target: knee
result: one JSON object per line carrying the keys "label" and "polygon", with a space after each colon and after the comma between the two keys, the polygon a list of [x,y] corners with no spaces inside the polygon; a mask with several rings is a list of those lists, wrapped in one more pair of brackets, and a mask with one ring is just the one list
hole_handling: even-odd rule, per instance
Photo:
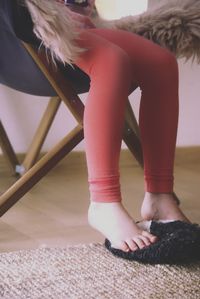
{"label": "knee", "polygon": [[123,77],[121,76],[126,76],[127,80],[130,77],[131,73],[130,59],[126,52],[124,51],[120,48],[113,46],[111,47],[105,47],[101,49],[99,49],[99,52],[96,58],[96,62],[94,65],[95,69],[98,68],[98,70],[102,70],[104,74],[104,76],[108,77],[111,73],[113,78],[113,76],[118,76]]}
{"label": "knee", "polygon": [[178,74],[178,65],[177,60],[174,54],[168,50],[166,49],[162,49],[159,57],[158,58],[158,65],[162,68],[163,72],[176,75]]}
{"label": "knee", "polygon": [[107,49],[106,54],[106,59],[105,63],[112,66],[116,66],[116,68],[128,70],[130,67],[130,59],[126,52],[119,48],[115,48],[113,49]]}
{"label": "knee", "polygon": [[[148,79],[151,84],[150,88],[156,88],[156,90],[160,90],[165,89],[166,91],[166,88],[171,89],[172,87],[177,90],[178,86],[178,65],[177,60],[174,54],[166,49],[162,48],[159,49],[159,50],[152,60],[152,67],[151,71],[149,71],[148,75]],[[149,87],[149,83],[145,83],[147,84],[145,86]],[[160,88],[157,87],[160,86]]]}

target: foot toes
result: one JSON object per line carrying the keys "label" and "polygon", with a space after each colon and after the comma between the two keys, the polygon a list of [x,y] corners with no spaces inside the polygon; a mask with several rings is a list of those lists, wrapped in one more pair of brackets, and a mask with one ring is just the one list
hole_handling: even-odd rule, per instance
{"label": "foot toes", "polygon": [[157,241],[157,237],[146,231],[142,231],[142,236],[146,237],[151,241],[149,242],[153,243]]}
{"label": "foot toes", "polygon": [[131,251],[134,251],[138,249],[138,247],[136,243],[131,239],[127,239],[129,240],[126,240],[126,242],[128,245]]}
{"label": "foot toes", "polygon": [[140,239],[140,236],[137,236],[133,238],[133,240],[137,245],[139,249],[142,249],[146,246],[142,239]]}
{"label": "foot toes", "polygon": [[152,244],[151,243],[151,242],[148,237],[147,237],[140,235],[139,237],[144,243],[146,247]]}
{"label": "foot toes", "polygon": [[113,248],[121,250],[125,252],[129,252],[130,250],[129,246],[127,246],[129,245],[125,243],[127,242],[120,241],[122,242],[118,242],[117,244],[112,243],[111,246]]}

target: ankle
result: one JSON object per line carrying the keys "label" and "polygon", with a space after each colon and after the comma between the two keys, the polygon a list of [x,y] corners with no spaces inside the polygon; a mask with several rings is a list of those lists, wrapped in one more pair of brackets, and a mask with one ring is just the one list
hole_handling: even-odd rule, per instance
{"label": "ankle", "polygon": [[163,204],[165,205],[172,202],[173,197],[172,193],[156,193],[146,192],[144,198],[141,209],[141,215],[144,220],[160,219],[160,208],[162,208]]}
{"label": "ankle", "polygon": [[120,202],[99,202],[91,201],[90,204],[89,209],[96,210],[107,209],[111,209],[116,208],[122,206],[122,203]]}
{"label": "ankle", "polygon": [[169,199],[173,199],[173,193],[157,193],[145,192],[144,199],[147,200],[154,200]]}
{"label": "ankle", "polygon": [[90,200],[90,205],[96,207],[100,207],[105,205],[106,207],[106,205],[109,206],[120,205],[122,204],[121,200],[111,201],[96,201]]}

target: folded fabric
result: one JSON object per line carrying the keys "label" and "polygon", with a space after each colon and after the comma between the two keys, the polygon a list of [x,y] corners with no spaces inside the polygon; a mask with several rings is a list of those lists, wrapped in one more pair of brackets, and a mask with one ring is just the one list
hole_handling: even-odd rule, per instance
{"label": "folded fabric", "polygon": [[125,252],[121,250],[113,248],[109,240],[105,239],[105,247],[116,256],[129,260],[152,264],[184,264],[200,260],[200,226],[196,224],[191,224],[180,221],[171,221],[167,222],[163,221],[146,221],[139,223],[140,228],[147,230],[153,234],[158,237],[158,241],[143,249],[139,249],[135,251]]}

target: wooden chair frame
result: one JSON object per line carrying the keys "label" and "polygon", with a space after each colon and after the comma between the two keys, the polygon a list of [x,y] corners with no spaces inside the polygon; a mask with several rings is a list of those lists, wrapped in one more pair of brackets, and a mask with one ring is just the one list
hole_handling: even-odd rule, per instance
{"label": "wooden chair frame", "polygon": [[[20,178],[0,196],[0,217],[4,214],[44,176],[84,138],[83,131],[83,121],[84,105],[79,97],[71,85],[60,71],[56,70],[54,66],[49,63],[44,51],[39,51],[29,44],[23,43],[24,46],[45,76],[52,86],[58,96],[51,98],[37,130],[33,138],[33,140],[22,164],[20,164],[7,135],[2,123],[0,121],[0,145],[5,156],[12,170],[21,174]],[[63,101],[77,121],[77,125],[59,142],[40,159],[37,161],[38,156],[47,134],[50,128],[59,106],[62,101]],[[126,112],[123,139],[129,149],[141,166],[143,166],[143,161],[142,150],[140,142],[138,125],[129,101],[128,99]]]}

